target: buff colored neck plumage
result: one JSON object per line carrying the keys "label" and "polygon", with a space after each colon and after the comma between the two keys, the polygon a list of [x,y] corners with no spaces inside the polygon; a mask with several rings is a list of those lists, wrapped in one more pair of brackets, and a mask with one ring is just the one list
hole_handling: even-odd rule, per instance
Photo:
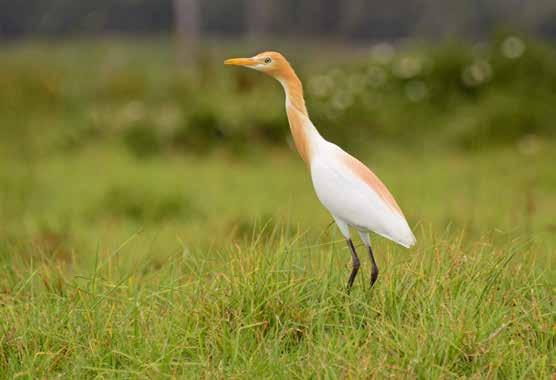
{"label": "buff colored neck plumage", "polygon": [[304,99],[303,91],[303,87],[301,81],[290,66],[289,70],[285,71],[278,79],[282,84],[286,93],[287,98],[290,104],[296,109],[304,115],[308,117],[308,114]]}
{"label": "buff colored neck plumage", "polygon": [[303,89],[302,84],[292,68],[289,66],[276,75],[276,78],[282,85],[286,94],[286,110],[293,140],[297,150],[304,161],[309,166],[310,164],[314,139],[319,134],[310,122],[303,95]]}

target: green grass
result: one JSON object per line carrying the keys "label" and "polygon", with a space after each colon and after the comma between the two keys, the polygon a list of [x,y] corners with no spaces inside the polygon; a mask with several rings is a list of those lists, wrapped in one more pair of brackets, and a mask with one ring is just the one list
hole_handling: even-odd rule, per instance
{"label": "green grass", "polygon": [[239,161],[222,154],[202,158],[171,156],[147,161],[135,159],[118,146],[90,149],[74,154],[52,155],[34,162],[4,156],[1,165],[2,201],[0,305],[0,371],[5,378],[17,377],[242,377],[409,377],[432,378],[471,377],[510,378],[548,378],[554,370],[555,327],[554,300],[555,280],[554,197],[553,145],[544,145],[533,155],[524,155],[514,148],[476,153],[426,152],[378,149],[366,159],[393,189],[416,231],[418,245],[409,252],[381,238],[374,238],[381,275],[375,289],[368,290],[370,268],[366,259],[351,295],[344,292],[351,258],[328,216],[316,201],[301,161],[288,151]]}
{"label": "green grass", "polygon": [[[0,72],[0,316],[0,378],[455,378],[546,379],[556,374],[556,170],[556,143],[547,122],[553,112],[551,97],[531,97],[527,91],[542,76],[551,79],[551,54],[539,72],[528,75],[527,65],[544,57],[531,44],[519,66],[503,59],[492,66],[510,78],[518,67],[517,81],[505,84],[503,75],[493,76],[492,86],[447,99],[432,97],[421,105],[406,103],[402,80],[376,93],[384,97],[383,109],[368,113],[364,107],[347,110],[339,119],[325,121],[329,103],[313,96],[308,102],[318,128],[367,163],[393,191],[417,237],[418,244],[409,251],[377,236],[371,237],[381,276],[373,289],[369,290],[370,266],[362,246],[358,246],[363,266],[350,295],[345,288],[352,261],[345,242],[316,198],[303,162],[287,146],[282,95],[268,78],[235,75],[219,66],[223,58],[238,54],[228,46],[211,54],[215,61],[199,84],[175,66],[169,43],[74,42],[66,44],[29,43],[12,45],[3,51]],[[364,56],[335,55],[333,76],[364,70]],[[444,50],[443,76],[460,79],[461,52]],[[450,136],[467,135],[469,144],[454,144]],[[361,127],[363,121],[384,125],[381,131]],[[310,58],[300,54],[301,69],[308,72]],[[431,86],[446,83],[428,72]],[[316,77],[327,71],[316,63]],[[237,121],[223,126],[222,119]]]}

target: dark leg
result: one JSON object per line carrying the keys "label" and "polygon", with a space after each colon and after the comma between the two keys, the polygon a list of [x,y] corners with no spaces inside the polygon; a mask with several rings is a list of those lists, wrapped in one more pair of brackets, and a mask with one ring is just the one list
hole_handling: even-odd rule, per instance
{"label": "dark leg", "polygon": [[372,265],[371,282],[370,281],[371,288],[372,288],[378,277],[379,271],[378,272],[378,267],[375,260],[371,246],[369,245],[368,250],[369,248],[369,254]]}
{"label": "dark leg", "polygon": [[353,268],[348,281],[348,290],[350,290],[352,286],[359,269],[360,265],[360,262],[356,252],[355,248],[351,239],[347,239],[347,241],[349,248],[350,248],[353,262]]}

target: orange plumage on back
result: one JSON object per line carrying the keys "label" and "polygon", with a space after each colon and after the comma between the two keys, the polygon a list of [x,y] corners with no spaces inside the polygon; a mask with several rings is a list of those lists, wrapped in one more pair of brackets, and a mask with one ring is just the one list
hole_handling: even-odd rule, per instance
{"label": "orange plumage on back", "polygon": [[403,214],[399,206],[393,196],[382,182],[373,172],[357,159],[344,152],[342,152],[340,159],[352,170],[354,174],[371,187],[392,210],[403,216]]}

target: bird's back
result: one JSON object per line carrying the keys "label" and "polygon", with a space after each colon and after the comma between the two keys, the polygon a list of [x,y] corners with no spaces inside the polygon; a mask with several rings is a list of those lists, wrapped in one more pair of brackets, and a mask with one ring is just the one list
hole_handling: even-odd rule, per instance
{"label": "bird's back", "polygon": [[311,175],[318,198],[333,216],[362,231],[372,231],[407,247],[414,245],[415,238],[402,212],[391,193],[375,174],[362,163],[335,145],[323,140],[316,151],[311,162]]}

